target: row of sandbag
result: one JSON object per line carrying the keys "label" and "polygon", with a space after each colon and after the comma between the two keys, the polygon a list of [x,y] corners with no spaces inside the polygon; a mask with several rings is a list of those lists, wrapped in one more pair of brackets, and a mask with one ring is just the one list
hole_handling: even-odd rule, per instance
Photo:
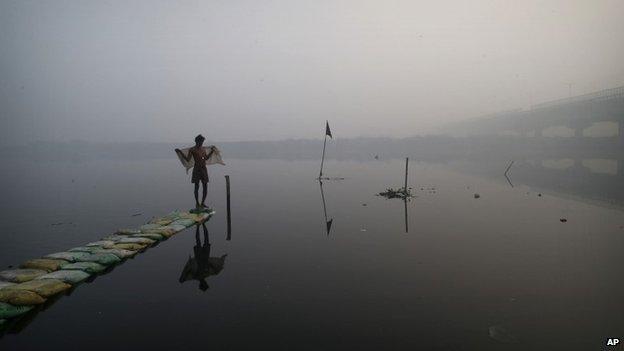
{"label": "row of sandbag", "polygon": [[127,258],[132,257],[146,248],[208,218],[213,212],[194,214],[186,212],[173,212],[167,216],[154,219],[137,229],[122,229],[98,241],[93,242],[61,252],[54,253],[35,259],[29,260],[21,264],[18,269],[0,271],[0,329],[10,319],[28,312],[36,305],[44,303],[46,299],[67,290],[91,276],[99,273]]}

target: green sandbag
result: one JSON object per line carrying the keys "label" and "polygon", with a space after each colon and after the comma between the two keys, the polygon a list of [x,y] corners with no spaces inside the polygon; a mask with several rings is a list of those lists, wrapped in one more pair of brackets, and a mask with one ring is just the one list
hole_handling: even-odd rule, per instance
{"label": "green sandbag", "polygon": [[142,237],[158,241],[163,240],[168,237],[166,236],[158,233],[154,233],[148,232],[150,233],[146,233],[136,234],[130,235],[130,237]]}
{"label": "green sandbag", "polygon": [[125,235],[138,234],[142,232],[138,229],[120,229],[118,230],[117,230],[116,234]]}
{"label": "green sandbag", "polygon": [[0,289],[10,286],[15,285],[15,283],[3,281],[0,281]]}
{"label": "green sandbag", "polygon": [[147,244],[129,243],[120,243],[113,246],[112,247],[112,248],[117,249],[121,249],[133,251],[139,251],[144,249],[148,246]]}
{"label": "green sandbag", "polygon": [[104,248],[100,246],[82,246],[80,247],[75,247],[71,249],[67,250],[70,252],[77,252],[92,253],[98,250],[100,250]]}
{"label": "green sandbag", "polygon": [[106,253],[94,253],[80,259],[80,262],[93,262],[101,264],[107,266],[120,262],[121,260],[120,258],[112,254]]}
{"label": "green sandbag", "polygon": [[80,252],[58,252],[56,253],[55,253],[44,256],[44,258],[58,259],[62,259],[69,262],[74,262],[79,261],[83,258],[89,255],[88,253]]}
{"label": "green sandbag", "polygon": [[118,241],[118,243],[133,243],[146,244],[150,245],[154,243],[155,243],[155,241],[147,238],[135,237],[127,237]]}
{"label": "green sandbag", "polygon": [[17,306],[2,302],[0,302],[0,319],[6,319],[15,317],[23,314],[33,309],[33,306]]}
{"label": "green sandbag", "polygon": [[70,284],[76,284],[88,278],[91,275],[81,270],[60,270],[45,275],[37,278],[39,280],[46,279],[56,279],[64,282]]}
{"label": "green sandbag", "polygon": [[162,227],[162,225],[154,224],[145,224],[140,227],[141,232],[143,232],[157,229]]}
{"label": "green sandbag", "polygon": [[184,228],[190,227],[196,224],[196,221],[195,221],[191,219],[180,219],[171,223],[170,225],[180,225],[186,227]]}
{"label": "green sandbag", "polygon": [[78,270],[83,271],[90,274],[94,274],[99,273],[105,270],[106,266],[93,262],[77,262],[75,263],[71,263],[64,266],[63,265],[63,270]]}
{"label": "green sandbag", "polygon": [[172,219],[164,217],[160,218],[155,218],[149,221],[149,224],[154,224],[162,226],[165,226],[169,224],[174,220]]}
{"label": "green sandbag", "polygon": [[0,302],[4,302],[13,305],[35,305],[44,303],[46,300],[38,294],[28,290],[8,289],[0,289]]}
{"label": "green sandbag", "polygon": [[110,248],[112,249],[102,249],[96,250],[92,253],[97,254],[101,253],[108,254],[112,254],[116,256],[121,259],[123,259],[131,257],[135,255],[136,253],[135,251],[120,249],[116,249]]}
{"label": "green sandbag", "polygon": [[39,276],[41,276],[47,273],[47,271],[38,269],[15,269],[11,270],[7,270],[0,272],[0,279],[11,282],[16,283],[20,283],[24,282],[29,281]]}
{"label": "green sandbag", "polygon": [[182,231],[186,229],[186,226],[178,224],[170,224],[168,227],[175,231],[176,233]]}
{"label": "green sandbag", "polygon": [[58,279],[37,279],[22,283],[4,289],[26,290],[34,292],[43,297],[48,297],[59,293],[72,287],[71,286]]}
{"label": "green sandbag", "polygon": [[37,269],[44,270],[48,272],[59,270],[63,265],[69,263],[64,260],[52,259],[48,259],[42,258],[44,259],[35,259],[29,260],[21,264],[19,268],[24,268]]}
{"label": "green sandbag", "polygon": [[104,247],[111,246],[115,244],[115,242],[110,240],[99,240],[101,241],[97,241],[86,244],[85,246],[89,247],[94,246]]}
{"label": "green sandbag", "polygon": [[110,241],[114,243],[118,243],[119,241],[120,240],[128,237],[129,236],[125,235],[114,234],[103,238],[103,240],[108,241]]}

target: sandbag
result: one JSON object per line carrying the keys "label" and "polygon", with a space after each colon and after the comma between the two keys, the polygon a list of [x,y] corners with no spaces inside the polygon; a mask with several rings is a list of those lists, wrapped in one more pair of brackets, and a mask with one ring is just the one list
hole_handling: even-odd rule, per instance
{"label": "sandbag", "polygon": [[48,273],[47,271],[38,269],[14,269],[12,270],[6,270],[0,272],[0,279],[11,282],[16,283],[20,283],[24,282],[29,281],[37,277]]}
{"label": "sandbag", "polygon": [[121,259],[123,259],[131,257],[137,254],[136,253],[135,251],[120,249],[116,249],[110,248],[112,249],[100,249],[93,252],[95,254],[103,253],[106,254],[112,254],[116,256]]}
{"label": "sandbag", "polygon": [[37,280],[47,279],[56,279],[64,282],[70,284],[76,284],[88,278],[91,275],[81,270],[60,270],[42,276],[37,278]]}
{"label": "sandbag", "polygon": [[0,302],[0,319],[6,319],[15,317],[23,314],[33,309],[35,307],[31,306],[19,306],[8,304],[9,303]]}
{"label": "sandbag", "polygon": [[117,249],[121,249],[133,251],[139,251],[144,249],[149,245],[144,244],[132,243],[120,243],[112,246],[112,248]]}
{"label": "sandbag", "polygon": [[101,264],[105,266],[108,266],[120,262],[121,260],[120,258],[112,254],[106,253],[95,253],[87,256],[83,258],[81,258],[79,262],[93,262]]}
{"label": "sandbag", "polygon": [[118,243],[135,243],[151,245],[151,244],[155,243],[155,241],[147,238],[137,237],[127,237],[118,241]]}
{"label": "sandbag", "polygon": [[121,229],[117,230],[116,234],[127,235],[135,234],[139,234],[142,232],[138,229]]}
{"label": "sandbag", "polygon": [[169,224],[174,220],[165,217],[161,217],[163,218],[155,218],[149,221],[149,224],[154,224],[162,226],[165,226]]}
{"label": "sandbag", "polygon": [[55,253],[44,256],[44,258],[59,259],[61,259],[72,263],[78,261],[83,258],[89,255],[88,253],[80,252],[59,252]]}
{"label": "sandbag", "polygon": [[167,238],[167,236],[157,233],[142,233],[140,234],[134,234],[129,236],[132,237],[142,237],[158,241],[163,240],[166,238]]}
{"label": "sandbag", "polygon": [[[142,232],[145,234],[158,234],[164,237],[168,238],[175,234],[175,232],[172,228],[166,227],[159,227],[161,228],[144,231]],[[134,238],[137,235],[133,235]]]}
{"label": "sandbag", "polygon": [[0,281],[0,289],[10,286],[15,285],[15,283],[4,281]]}
{"label": "sandbag", "polygon": [[175,231],[176,233],[182,231],[186,229],[186,226],[178,224],[170,224],[168,227]]}
{"label": "sandbag", "polygon": [[29,260],[21,264],[19,268],[24,268],[37,269],[44,270],[48,272],[59,270],[63,265],[69,263],[64,260],[52,259],[48,259],[42,258],[44,259],[35,259]]}
{"label": "sandbag", "polygon": [[174,221],[169,225],[180,225],[185,227],[186,228],[190,227],[196,224],[196,221],[195,221],[191,219],[183,219],[185,218]]}
{"label": "sandbag", "polygon": [[98,263],[92,262],[77,262],[75,263],[70,263],[64,266],[63,265],[63,270],[78,270],[83,271],[90,274],[94,274],[99,273],[105,270],[107,266],[104,266]]}
{"label": "sandbag", "polygon": [[115,242],[110,240],[99,240],[101,241],[97,241],[86,244],[85,246],[89,247],[92,246],[97,246],[104,247],[111,246],[115,244]]}
{"label": "sandbag", "polygon": [[0,289],[0,302],[7,303],[13,305],[35,305],[45,303],[46,299],[34,292],[26,290],[12,289]]}
{"label": "sandbag", "polygon": [[68,250],[70,252],[77,252],[92,253],[98,250],[104,249],[103,247],[99,246],[83,246],[79,247],[75,247]]}
{"label": "sandbag", "polygon": [[119,240],[129,237],[126,235],[113,234],[113,235],[108,236],[104,238],[103,239],[107,241],[111,241],[111,242],[115,243],[119,242]]}
{"label": "sandbag", "polygon": [[4,289],[17,290],[25,290],[34,292],[43,297],[48,297],[59,293],[72,287],[68,284],[67,284],[60,280],[56,279],[35,279],[30,281],[12,286]]}
{"label": "sandbag", "polygon": [[161,225],[155,224],[145,224],[140,227],[141,232],[143,232],[157,229],[162,227]]}

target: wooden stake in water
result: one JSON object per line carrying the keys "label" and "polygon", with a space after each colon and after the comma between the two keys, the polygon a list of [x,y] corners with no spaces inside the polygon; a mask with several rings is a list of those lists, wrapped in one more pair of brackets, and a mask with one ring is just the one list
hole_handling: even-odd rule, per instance
{"label": "wooden stake in water", "polygon": [[230,200],[230,179],[229,175],[225,175],[226,183],[226,191],[227,221],[227,241],[231,240],[231,221]]}
{"label": "wooden stake in water", "polygon": [[407,156],[406,160],[405,169],[405,177],[404,188],[405,196],[407,196],[407,192],[408,172],[408,167],[409,159]]}

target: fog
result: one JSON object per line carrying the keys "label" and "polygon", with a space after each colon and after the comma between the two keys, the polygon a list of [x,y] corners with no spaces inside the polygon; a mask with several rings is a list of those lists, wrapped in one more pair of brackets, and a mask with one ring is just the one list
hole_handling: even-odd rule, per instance
{"label": "fog", "polygon": [[336,137],[376,136],[399,137],[426,134],[447,123],[503,110],[528,107],[535,103],[622,85],[624,81],[624,20],[624,1],[598,1],[344,1],[4,1],[0,1],[0,125],[2,144],[80,140],[99,142],[169,142],[190,141],[200,131],[210,140],[231,141],[322,137],[324,122],[328,118]]}

